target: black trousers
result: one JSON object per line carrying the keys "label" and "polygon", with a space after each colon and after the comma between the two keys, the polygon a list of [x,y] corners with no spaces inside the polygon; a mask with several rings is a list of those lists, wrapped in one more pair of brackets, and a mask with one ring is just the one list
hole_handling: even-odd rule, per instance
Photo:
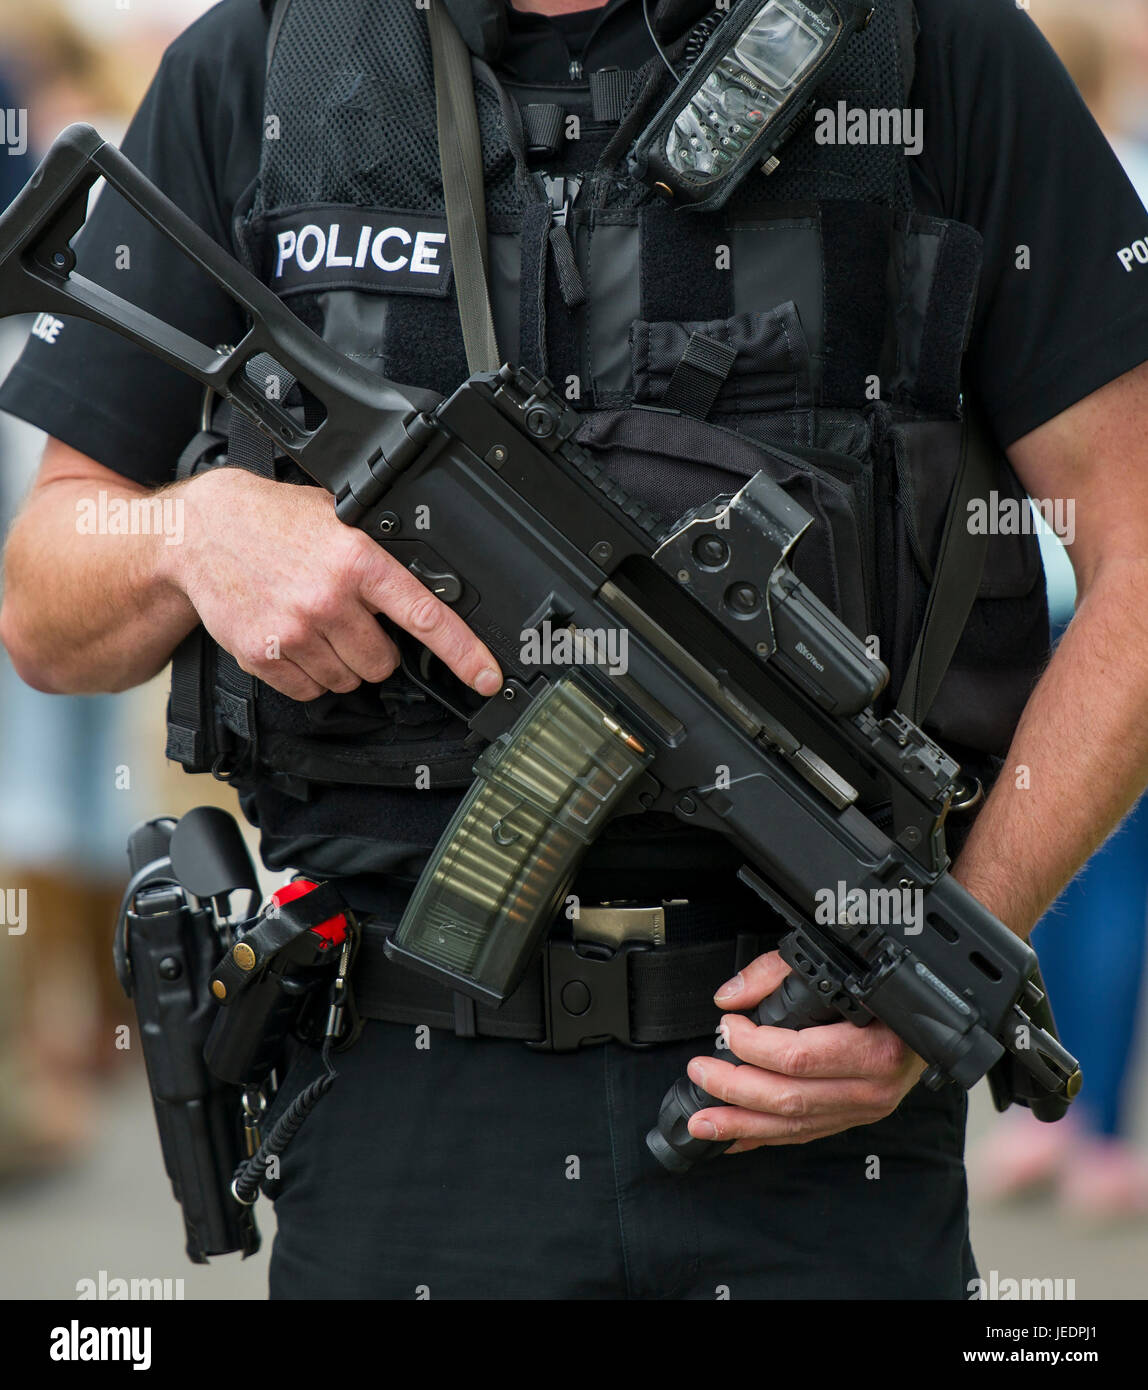
{"label": "black trousers", "polygon": [[[657,1299],[966,1298],[976,1272],[969,1243],[963,1155],[966,1097],[955,1086],[933,1094],[917,1086],[890,1118],[827,1139],[714,1159],[677,1178],[662,1171],[643,1144],[663,1094],[691,1056],[709,1054],[709,1039],[639,1050],[611,1042],[568,1054],[540,1054],[515,1041],[458,1038],[448,1032],[373,1021],[355,1045],[335,1059],[340,1078],[306,1121],[282,1159],[269,1290],[276,1299]],[[275,1109],[320,1071],[318,1054],[308,1049],[294,1062]]]}

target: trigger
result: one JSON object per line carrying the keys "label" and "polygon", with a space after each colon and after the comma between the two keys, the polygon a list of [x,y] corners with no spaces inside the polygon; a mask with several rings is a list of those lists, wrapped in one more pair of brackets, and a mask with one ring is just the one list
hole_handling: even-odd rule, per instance
{"label": "trigger", "polygon": [[448,670],[430,650],[412,638],[404,641],[401,637],[398,642],[401,656],[401,669],[415,685],[434,700],[463,721],[469,721],[474,712],[475,703],[483,703],[483,697],[479,696]]}

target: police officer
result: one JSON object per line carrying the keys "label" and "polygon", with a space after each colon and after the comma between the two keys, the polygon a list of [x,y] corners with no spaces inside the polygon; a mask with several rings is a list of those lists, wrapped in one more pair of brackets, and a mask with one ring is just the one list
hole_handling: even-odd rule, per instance
{"label": "police officer", "polygon": [[[884,1026],[830,1025],[796,1035],[728,1018],[737,1069],[709,1052],[720,1010],[747,1010],[783,979],[775,927],[735,887],[737,860],[723,844],[641,816],[622,821],[591,851],[574,889],[582,911],[552,936],[648,944],[610,1039],[579,1048],[577,1021],[543,1005],[552,950],[498,1016],[380,965],[379,947],[470,774],[460,730],[398,672],[394,628],[407,630],[481,695],[499,690],[498,662],[423,584],[231,426],[228,462],[173,482],[202,405],[186,381],[127,345],[75,320],[28,344],[0,403],[51,434],[38,484],[10,537],[1,635],[21,676],[44,691],[122,690],[156,675],[191,633],[198,704],[178,681],[170,712],[169,754],[232,777],[270,865],[337,879],[368,926],[354,987],[366,1025],[282,1163],[271,1281],[275,1297],[965,1297],[973,1277],[963,1170],[964,1094],[916,1086],[924,1065]],[[773,174],[755,173],[720,213],[675,213],[629,176],[624,152],[671,88],[654,40],[682,65],[721,15],[695,0],[660,0],[648,30],[639,0],[446,4],[472,53],[485,163],[491,295],[502,354],[560,382],[621,479],[668,510],[721,490],[730,472],[691,447],[720,426],[806,452],[793,484],[821,508],[821,535],[797,566],[903,676],[927,589],[969,394],[1004,450],[986,579],[929,726],[988,782],[1005,765],[956,862],[956,876],[1022,935],[1143,788],[1148,770],[1148,624],[1136,595],[1148,546],[1148,270],[1121,252],[1146,234],[1148,218],[1052,54],[1013,0],[884,2]],[[354,0],[223,0],[171,47],[123,145],[129,157],[331,341],[391,378],[447,392],[466,375],[439,171],[425,8]],[[205,342],[235,341],[243,323],[134,213],[106,198],[82,237],[79,267]],[[1072,501],[1080,612],[1043,675],[1047,620],[1030,538],[1000,520],[1022,491]],[[641,1142],[666,1085],[686,1067],[727,1105],[696,1116],[693,1133],[738,1141],[728,1155],[676,1182],[657,1170]],[[98,491],[129,500],[163,484],[183,507],[183,537],[77,534],[76,509]],[[735,349],[708,393],[689,389],[688,341],[698,331]],[[633,413],[645,405],[678,412],[656,452],[634,446]],[[316,1074],[316,1054],[300,1047],[284,1098]]]}

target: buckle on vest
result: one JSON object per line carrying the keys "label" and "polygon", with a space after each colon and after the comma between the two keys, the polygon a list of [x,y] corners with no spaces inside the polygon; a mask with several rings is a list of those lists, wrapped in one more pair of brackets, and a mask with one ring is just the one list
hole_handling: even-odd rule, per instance
{"label": "buckle on vest", "polygon": [[623,940],[614,951],[598,942],[546,941],[542,957],[542,979],[546,1034],[543,1040],[526,1042],[531,1049],[558,1052],[574,1051],[586,1044],[616,1040],[635,1048],[649,1048],[652,1044],[635,1042],[631,1036],[629,961],[634,953],[653,949],[649,941]]}

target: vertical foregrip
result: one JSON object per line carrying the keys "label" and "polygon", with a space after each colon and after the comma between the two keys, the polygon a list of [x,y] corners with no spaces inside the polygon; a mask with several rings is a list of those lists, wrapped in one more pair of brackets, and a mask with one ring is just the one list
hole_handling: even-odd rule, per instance
{"label": "vertical foregrip", "polygon": [[[690,1118],[700,1110],[727,1103],[714,1097],[687,1077],[680,1077],[668,1091],[663,1099],[656,1124],[647,1134],[646,1143],[651,1152],[668,1171],[684,1174],[697,1162],[716,1157],[728,1150],[734,1141],[719,1142],[695,1138],[687,1131]],[[751,1016],[756,1024],[797,1030],[839,1020],[840,1013],[817,996],[799,975],[790,974],[775,991],[761,1003]],[[714,1056],[740,1066],[742,1061],[726,1049],[718,1049]]]}

